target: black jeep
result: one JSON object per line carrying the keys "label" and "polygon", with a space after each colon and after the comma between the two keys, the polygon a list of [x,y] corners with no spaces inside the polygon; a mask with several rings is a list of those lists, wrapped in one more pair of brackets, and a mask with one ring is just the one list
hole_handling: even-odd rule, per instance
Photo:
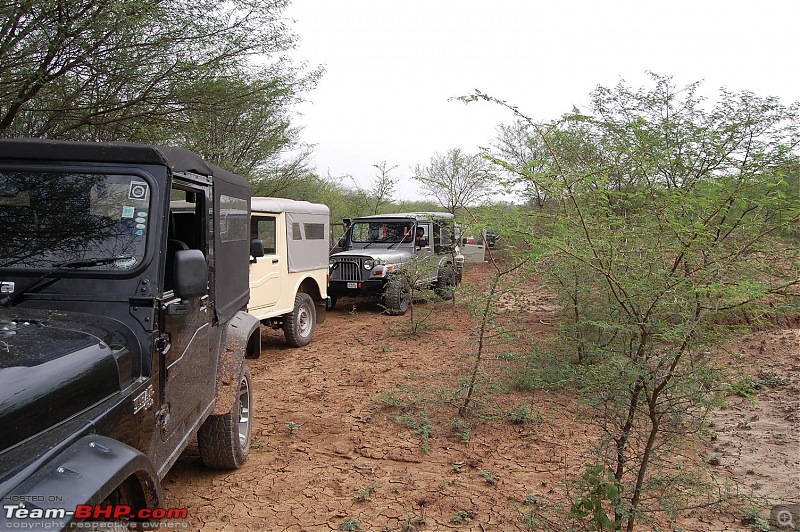
{"label": "black jeep", "polygon": [[[138,510],[163,506],[160,481],[196,434],[203,462],[212,468],[238,468],[247,457],[250,439],[251,382],[246,359],[260,354],[259,321],[245,312],[248,296],[250,186],[244,178],[215,167],[187,150],[122,143],[101,144],[22,139],[0,141],[0,446],[0,528],[61,528],[73,520],[76,505],[130,506],[132,519],[142,515]],[[191,215],[173,216],[169,206],[193,204]]]}

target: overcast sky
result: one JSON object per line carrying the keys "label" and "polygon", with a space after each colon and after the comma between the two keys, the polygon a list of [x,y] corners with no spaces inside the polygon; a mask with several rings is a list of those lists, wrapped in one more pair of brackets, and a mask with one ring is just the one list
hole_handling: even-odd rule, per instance
{"label": "overcast sky", "polygon": [[314,163],[320,175],[350,175],[366,188],[378,172],[372,165],[386,162],[399,185],[396,199],[420,199],[417,183],[410,179],[415,164],[427,165],[432,155],[458,147],[472,154],[496,137],[496,125],[514,121],[509,111],[485,102],[467,105],[450,99],[479,90],[518,106],[523,113],[536,120],[554,119],[576,106],[585,107],[591,91],[599,85],[613,87],[622,79],[634,89],[647,84],[646,70],[673,77],[679,86],[702,80],[703,92],[715,96],[722,85],[732,91],[749,90],[762,97],[778,96],[786,106],[800,99],[800,30],[800,3],[796,0],[723,1],[711,0],[630,1],[566,0],[292,0],[285,14],[300,40],[293,59],[326,69],[318,88],[306,95],[307,102],[297,108],[296,124],[303,127],[302,141],[315,145]]}

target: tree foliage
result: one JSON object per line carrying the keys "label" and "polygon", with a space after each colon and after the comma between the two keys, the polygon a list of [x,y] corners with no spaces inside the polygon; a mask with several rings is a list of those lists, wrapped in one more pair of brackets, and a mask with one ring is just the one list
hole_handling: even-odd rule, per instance
{"label": "tree foliage", "polygon": [[378,172],[371,180],[369,189],[356,184],[354,188],[360,205],[355,209],[359,212],[365,212],[369,214],[378,214],[385,211],[383,209],[391,205],[393,197],[396,191],[396,184],[390,174],[397,166],[388,167],[387,162],[383,161],[372,165]]}
{"label": "tree foliage", "polygon": [[[493,143],[493,149],[485,151],[484,157],[505,171],[508,177],[501,182],[507,187],[517,191],[530,204],[541,209],[549,198],[547,182],[552,181],[552,176],[555,171],[552,156],[546,145],[536,129],[530,126],[525,121],[519,120],[510,125],[500,124],[497,129],[498,133],[497,139]],[[542,124],[537,124],[538,128],[546,127]]]}
{"label": "tree foliage", "polygon": [[213,162],[260,180],[279,180],[285,172],[292,174],[292,165],[281,166],[275,157],[298,144],[297,131],[290,126],[288,110],[302,92],[312,87],[321,72],[306,73],[281,59],[281,54],[293,46],[295,39],[280,19],[288,0],[214,2],[210,0],[24,0],[0,5],[0,135],[7,137],[31,136],[73,140],[118,141],[176,144],[194,149]]}
{"label": "tree foliage", "polygon": [[[477,92],[467,100],[488,99],[510,108],[538,135],[549,153],[549,171],[524,175],[555,201],[551,207],[532,214],[531,246],[543,274],[562,299],[562,342],[582,366],[581,389],[603,436],[598,444],[599,474],[621,488],[612,502],[614,516],[607,520],[631,531],[645,509],[679,507],[697,475],[683,473],[673,460],[687,436],[701,427],[701,413],[712,405],[719,373],[710,354],[725,329],[718,324],[736,321],[731,312],[756,314],[765,302],[798,306],[800,260],[797,225],[800,220],[800,192],[795,184],[800,123],[796,106],[784,107],[774,98],[759,98],[748,92],[732,94],[722,90],[718,104],[710,105],[697,95],[697,84],[678,89],[670,78],[653,75],[653,87],[633,90],[621,84],[612,89],[598,87],[587,112],[572,112],[554,124],[536,124],[510,105]],[[504,167],[519,167],[519,161],[506,161]]]}
{"label": "tree foliage", "polygon": [[434,154],[427,166],[417,165],[414,170],[414,179],[419,182],[422,190],[435,198],[446,211],[455,214],[456,209],[480,202],[488,196],[493,179],[486,160],[480,155],[472,155],[464,153],[460,148],[450,149],[445,155]]}

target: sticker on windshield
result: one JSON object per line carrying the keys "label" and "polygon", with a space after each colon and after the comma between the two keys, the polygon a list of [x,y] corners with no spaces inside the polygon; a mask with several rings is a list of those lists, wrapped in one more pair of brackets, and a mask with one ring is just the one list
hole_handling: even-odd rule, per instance
{"label": "sticker on windshield", "polygon": [[132,181],[130,184],[129,193],[128,199],[133,200],[146,200],[148,193],[148,187],[147,183],[143,182]]}
{"label": "sticker on windshield", "polygon": [[123,206],[122,209],[122,218],[134,218],[135,208],[134,206]]}
{"label": "sticker on windshield", "polygon": [[135,266],[138,261],[136,257],[125,257],[120,259],[119,259],[114,262],[114,266],[121,269],[129,269]]}

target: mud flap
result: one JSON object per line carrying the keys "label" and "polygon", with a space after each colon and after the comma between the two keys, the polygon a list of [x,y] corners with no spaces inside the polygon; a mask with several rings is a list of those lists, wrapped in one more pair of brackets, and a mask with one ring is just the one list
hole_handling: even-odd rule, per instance
{"label": "mud flap", "polygon": [[[232,404],[236,401],[239,388],[239,381],[242,363],[246,355],[250,339],[253,334],[259,335],[260,322],[257,318],[240,310],[228,323],[221,339],[217,370],[214,415],[223,415],[229,412]],[[260,348],[260,335],[259,342],[255,344],[256,348]]]}
{"label": "mud flap", "polygon": [[316,319],[317,325],[322,324],[326,321],[327,309],[331,298],[327,297],[321,301],[315,300]]}

